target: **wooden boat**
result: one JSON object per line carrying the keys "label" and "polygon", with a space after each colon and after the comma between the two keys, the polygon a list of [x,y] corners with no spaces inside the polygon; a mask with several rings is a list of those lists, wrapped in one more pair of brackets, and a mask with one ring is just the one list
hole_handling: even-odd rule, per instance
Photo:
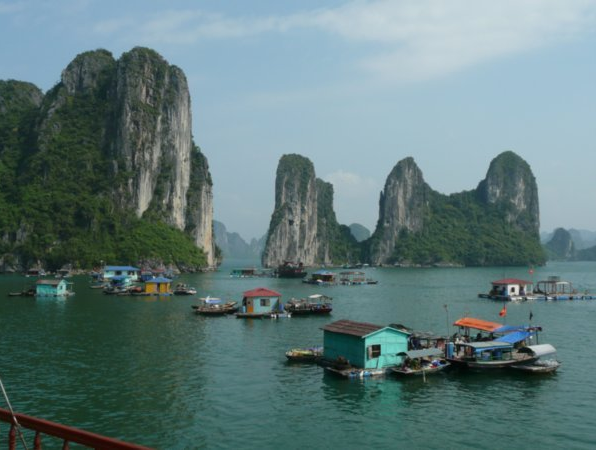
{"label": "wooden boat", "polygon": [[[447,343],[446,357],[447,361],[456,368],[463,368],[480,371],[509,368],[514,365],[530,364],[536,361],[539,356],[530,352],[520,350],[530,340],[537,337],[537,333],[541,331],[541,327],[509,326],[473,318],[466,317],[458,320],[454,324],[464,331],[463,336],[457,335],[452,342]],[[474,339],[470,337],[470,329],[480,330]],[[482,332],[491,333],[488,337],[483,337]]]}
{"label": "wooden boat", "polygon": [[524,364],[515,364],[511,366],[511,369],[518,371],[529,373],[551,373],[556,371],[559,367],[560,363],[556,358],[556,350],[551,344],[542,344],[538,345],[535,345],[524,347],[518,350],[521,352],[530,354],[539,358],[533,362]]}
{"label": "wooden boat", "polygon": [[174,296],[175,295],[195,295],[197,294],[197,290],[193,287],[188,286],[187,284],[180,283],[178,284],[177,284],[173,291]]}
{"label": "wooden boat", "polygon": [[398,354],[404,357],[404,362],[400,365],[392,368],[392,372],[400,376],[424,376],[440,372],[448,368],[451,364],[444,359],[444,349],[438,348],[426,348],[428,349],[412,350]]}
{"label": "wooden boat", "polygon": [[296,316],[313,315],[321,315],[330,314],[333,308],[331,302],[332,298],[321,294],[314,294],[302,299],[291,299],[283,308],[289,313]]}
{"label": "wooden boat", "polygon": [[196,314],[210,316],[220,316],[237,312],[239,308],[237,302],[233,301],[229,301],[224,303],[221,299],[208,297],[203,300],[201,304],[192,306]]}
{"label": "wooden boat", "polygon": [[307,274],[302,263],[297,263],[289,261],[285,261],[283,264],[279,265],[275,271],[275,275],[279,278],[304,278]]}
{"label": "wooden boat", "polygon": [[18,292],[9,292],[8,296],[15,296],[32,297],[36,295],[36,288],[37,287],[33,286],[25,290]]}
{"label": "wooden boat", "polygon": [[289,350],[285,353],[287,359],[291,362],[303,362],[305,363],[316,362],[323,357],[323,347],[319,346],[314,347],[304,348],[297,348]]}

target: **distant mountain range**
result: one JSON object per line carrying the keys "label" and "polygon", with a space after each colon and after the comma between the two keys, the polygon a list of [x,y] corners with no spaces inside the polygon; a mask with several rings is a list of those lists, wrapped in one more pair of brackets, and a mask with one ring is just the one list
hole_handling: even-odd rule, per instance
{"label": "distant mountain range", "polygon": [[243,259],[260,259],[260,257],[264,247],[266,235],[259,239],[253,238],[248,244],[237,232],[228,232],[226,226],[221,222],[214,220],[213,223],[214,236],[216,245],[220,248],[224,258]]}
{"label": "distant mountain range", "polygon": [[[581,250],[596,246],[596,231],[569,229],[568,231],[572,238],[575,246],[575,250]],[[552,240],[555,234],[556,230],[551,231],[553,232],[541,232],[540,235],[542,244],[545,244]]]}
{"label": "distant mountain range", "polygon": [[[214,236],[216,244],[220,249],[225,258],[242,259],[260,259],[262,253],[266,242],[266,234],[259,239],[252,238],[249,244],[236,232],[228,232],[226,226],[221,222],[213,220]],[[352,234],[356,240],[360,242],[366,240],[371,236],[371,232],[364,226],[353,222],[349,227]]]}
{"label": "distant mountain range", "polygon": [[562,228],[558,228],[551,233],[542,233],[541,238],[543,245],[546,250],[548,255],[548,259],[552,260],[575,261],[592,261],[596,260],[596,232],[584,230],[567,230]]}

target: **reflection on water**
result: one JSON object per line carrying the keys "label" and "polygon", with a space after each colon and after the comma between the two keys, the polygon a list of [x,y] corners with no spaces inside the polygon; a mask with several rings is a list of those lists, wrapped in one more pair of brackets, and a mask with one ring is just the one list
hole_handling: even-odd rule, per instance
{"label": "reflection on water", "polygon": [[[596,389],[590,381],[596,365],[595,332],[596,302],[531,302],[508,305],[506,324],[526,323],[531,310],[534,322],[545,327],[541,341],[556,346],[562,367],[555,375],[440,373],[423,379],[402,379],[389,375],[383,378],[347,380],[328,374],[316,365],[286,363],[286,349],[323,344],[322,325],[342,318],[381,324],[401,323],[419,330],[449,331],[447,323],[467,313],[496,322],[502,305],[477,298],[477,293],[486,291],[491,279],[526,276],[525,269],[493,268],[488,269],[371,269],[369,276],[379,281],[378,285],[329,287],[322,292],[333,297],[334,310],[331,316],[272,320],[240,320],[233,317],[204,317],[193,314],[194,297],[112,297],[88,288],[87,277],[74,278],[76,295],[66,300],[7,297],[8,292],[20,290],[31,281],[18,276],[0,276],[0,340],[0,372],[14,407],[22,412],[158,448],[286,448],[357,447],[504,448],[528,441],[528,430],[532,430],[531,447],[562,448],[593,448],[596,419],[591,410]],[[243,292],[262,285],[281,292],[284,300],[319,293],[315,287],[296,280],[231,278],[225,268],[219,272],[184,276],[179,280],[197,287],[199,297],[210,295],[240,301]],[[595,263],[554,264],[537,270],[536,277],[558,274],[596,293]]]}

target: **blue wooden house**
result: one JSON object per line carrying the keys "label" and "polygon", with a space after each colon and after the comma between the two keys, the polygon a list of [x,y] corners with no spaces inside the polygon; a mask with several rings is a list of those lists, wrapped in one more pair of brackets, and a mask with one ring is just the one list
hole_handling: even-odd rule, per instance
{"label": "blue wooden house", "polygon": [[281,294],[275,291],[263,287],[244,292],[243,297],[241,311],[237,313],[237,317],[255,317],[269,315],[275,312],[283,312],[283,306],[281,302]]}
{"label": "blue wooden house", "polygon": [[408,332],[385,326],[347,320],[340,320],[324,326],[324,359],[330,361],[347,360],[350,366],[363,369],[382,370],[401,363],[403,357],[397,354],[408,351]]}
{"label": "blue wooden house", "polygon": [[66,296],[72,293],[68,288],[68,283],[63,279],[52,279],[48,280],[42,279],[37,281],[36,286],[36,296],[49,296],[53,297]]}
{"label": "blue wooden house", "polygon": [[139,281],[140,277],[141,269],[135,267],[129,266],[105,266],[102,271],[102,275],[104,280],[109,280],[117,276],[125,276],[129,277],[133,281]]}

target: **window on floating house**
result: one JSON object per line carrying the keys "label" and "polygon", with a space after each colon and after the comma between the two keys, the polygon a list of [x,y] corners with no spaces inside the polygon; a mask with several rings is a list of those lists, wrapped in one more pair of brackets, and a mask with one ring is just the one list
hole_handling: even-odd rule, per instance
{"label": "window on floating house", "polygon": [[381,345],[379,344],[374,344],[376,345],[372,345],[367,348],[368,359],[378,358],[381,354]]}
{"label": "window on floating house", "polygon": [[260,306],[270,306],[270,299],[268,298],[264,298],[260,299]]}

